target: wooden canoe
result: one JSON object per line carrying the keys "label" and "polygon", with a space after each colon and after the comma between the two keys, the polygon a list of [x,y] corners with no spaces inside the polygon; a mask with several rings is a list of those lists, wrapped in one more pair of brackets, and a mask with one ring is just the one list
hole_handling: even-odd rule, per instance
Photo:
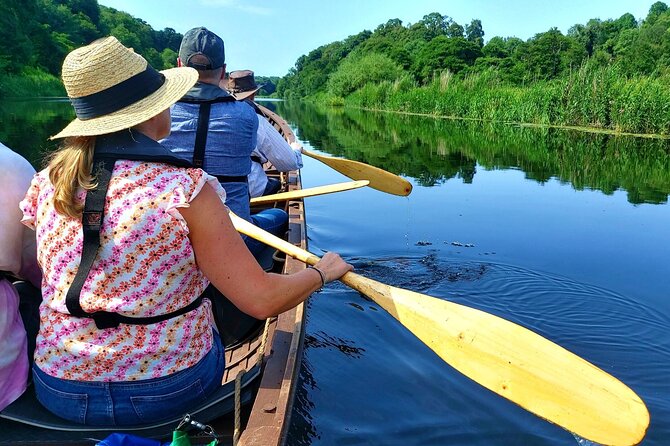
{"label": "wooden canoe", "polygon": [[[226,348],[226,368],[220,390],[210,404],[190,414],[192,419],[208,425],[218,434],[220,444],[232,444],[236,436],[238,445],[281,445],[285,442],[291,415],[296,384],[302,356],[304,319],[304,303],[295,308],[261,323],[249,338]],[[64,421],[45,410],[37,401],[31,386],[25,394],[0,413],[0,444],[25,445],[90,445],[114,432],[124,432],[142,437],[168,440],[184,414],[175,414],[175,419],[162,423],[134,428],[93,428]],[[288,241],[306,249],[307,245],[305,214],[302,200],[269,204],[285,209],[289,215]],[[304,263],[281,255],[275,255],[271,267],[276,272],[292,273],[305,268]],[[282,192],[301,189],[300,172],[279,173],[270,169],[267,174],[280,178],[283,185]],[[295,136],[285,121],[265,107],[260,107],[267,118],[289,142],[295,140]],[[193,431],[193,444],[210,442],[212,437]]]}

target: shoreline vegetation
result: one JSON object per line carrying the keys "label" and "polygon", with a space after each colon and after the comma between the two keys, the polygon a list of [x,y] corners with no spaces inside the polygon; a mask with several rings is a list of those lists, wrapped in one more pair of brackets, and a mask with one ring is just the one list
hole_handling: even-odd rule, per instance
{"label": "shoreline vegetation", "polygon": [[40,70],[32,70],[21,75],[10,75],[5,77],[0,83],[0,98],[12,100],[17,99],[30,99],[58,97],[67,97],[65,90],[61,81],[58,77]]}
{"label": "shoreline vegetation", "polygon": [[565,35],[555,28],[524,41],[514,37],[494,37],[484,43],[484,27],[478,18],[463,27],[448,16],[434,12],[413,24],[393,19],[378,27],[320,47],[297,59],[295,66],[277,84],[277,96],[287,99],[299,99],[328,105],[433,116],[441,118],[507,123],[526,126],[544,126],[610,134],[670,139],[670,10],[665,3],[659,1],[652,4],[646,17],[637,20],[631,13],[615,19],[591,19],[585,24],[573,25]]}
{"label": "shoreline vegetation", "polygon": [[428,119],[408,113],[371,113],[355,107],[334,107],[305,102],[286,101],[277,105],[277,111],[291,122],[299,122],[301,135],[320,149],[331,155],[374,165],[390,172],[413,178],[418,185],[429,187],[454,179],[467,183],[474,182],[478,166],[487,170],[521,170],[526,179],[544,184],[552,180],[571,185],[576,190],[597,190],[609,196],[619,191],[626,191],[628,202],[634,204],[667,204],[670,191],[670,156],[667,140],[619,137],[599,132],[578,132],[546,127],[526,128],[522,126],[468,120]]}
{"label": "shoreline vegetation", "polygon": [[549,127],[622,136],[670,139],[670,77],[656,78],[639,76],[631,78],[621,75],[617,66],[599,67],[585,65],[561,79],[536,83],[527,87],[514,87],[500,82],[495,71],[472,75],[462,79],[455,78],[451,73],[445,72],[428,85],[420,86],[408,79],[367,84],[342,100],[324,95],[314,97],[315,102],[349,106],[368,110],[430,116],[437,118],[501,123],[513,125]]}

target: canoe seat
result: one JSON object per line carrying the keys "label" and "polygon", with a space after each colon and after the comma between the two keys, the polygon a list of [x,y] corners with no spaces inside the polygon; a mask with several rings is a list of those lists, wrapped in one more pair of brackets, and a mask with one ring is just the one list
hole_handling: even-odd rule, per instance
{"label": "canoe seat", "polygon": [[[83,440],[93,439],[100,440],[114,432],[124,432],[148,438],[167,440],[171,437],[172,432],[183,418],[185,413],[175,413],[173,417],[164,421],[145,425],[122,427],[90,427],[61,419],[44,408],[38,401],[31,384],[24,394],[0,413],[0,445],[22,442],[34,442],[38,444],[66,444],[73,441],[80,445]],[[202,404],[189,412],[192,418],[205,424],[234,411],[234,401],[235,383],[233,381],[224,384]],[[251,401],[255,386],[251,385],[260,372],[260,365],[256,365],[242,377],[241,401],[243,405]]]}

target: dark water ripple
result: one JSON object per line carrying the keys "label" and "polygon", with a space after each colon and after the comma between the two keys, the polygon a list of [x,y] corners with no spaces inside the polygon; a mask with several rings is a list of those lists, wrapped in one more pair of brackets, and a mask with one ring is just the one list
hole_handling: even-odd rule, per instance
{"label": "dark water ripple", "polygon": [[[331,444],[521,445],[545,445],[578,444],[569,433],[541,420],[482,388],[453,370],[423,348],[409,332],[368,299],[340,284],[328,288],[312,301],[308,313],[308,327],[298,404],[294,413],[290,445]],[[528,327],[590,361],[625,382],[635,382],[634,390],[646,401],[652,415],[652,425],[670,415],[669,385],[659,383],[657,378],[670,362],[670,346],[666,340],[670,317],[635,299],[606,289],[539,272],[498,263],[451,261],[430,253],[426,256],[386,259],[351,259],[357,273],[390,285],[446,299],[486,311]],[[656,426],[647,441],[656,441],[669,433]]]}

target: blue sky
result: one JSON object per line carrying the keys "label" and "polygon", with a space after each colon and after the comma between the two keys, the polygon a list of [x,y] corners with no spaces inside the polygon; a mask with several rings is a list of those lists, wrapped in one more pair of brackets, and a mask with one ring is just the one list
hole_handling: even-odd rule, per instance
{"label": "blue sky", "polygon": [[252,69],[259,75],[285,75],[298,58],[321,45],[340,40],[366,29],[371,30],[390,19],[397,18],[406,23],[415,23],[428,13],[437,12],[449,16],[464,27],[473,19],[481,19],[486,41],[494,36],[527,38],[555,27],[565,33],[573,24],[584,24],[591,18],[609,19],[619,17],[628,11],[638,19],[644,18],[655,0],[282,0],[98,0],[100,4],[127,12],[146,21],[155,29],[170,27],[182,34],[189,29],[198,26],[206,26],[224,39],[226,46],[226,58],[229,70]]}

